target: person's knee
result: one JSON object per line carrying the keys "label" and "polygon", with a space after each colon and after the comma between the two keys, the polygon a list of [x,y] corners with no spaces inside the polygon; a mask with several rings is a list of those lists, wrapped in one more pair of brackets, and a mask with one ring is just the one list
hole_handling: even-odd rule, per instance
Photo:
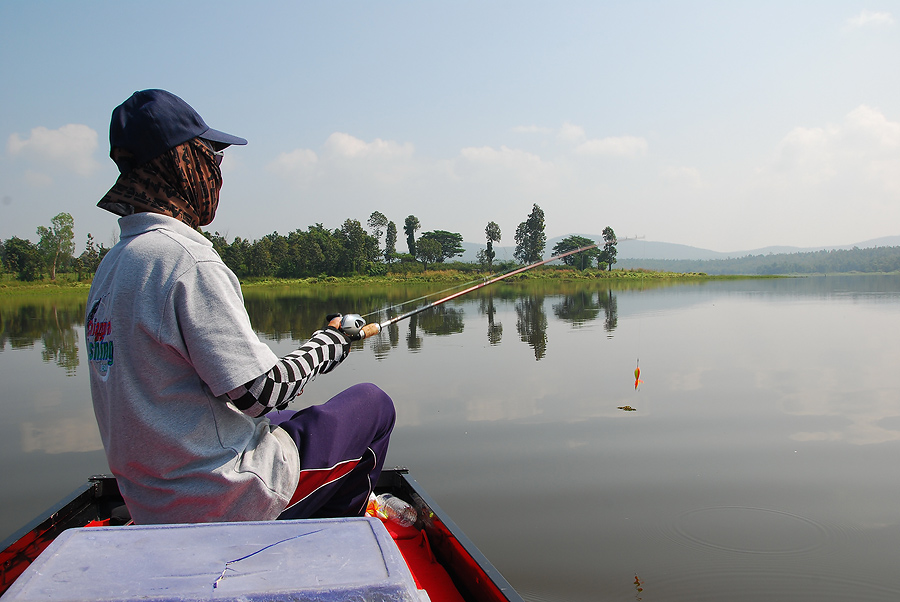
{"label": "person's knee", "polygon": [[377,407],[383,421],[393,426],[396,412],[393,401],[389,395],[379,387],[372,383],[362,383],[356,386],[364,391],[367,402]]}

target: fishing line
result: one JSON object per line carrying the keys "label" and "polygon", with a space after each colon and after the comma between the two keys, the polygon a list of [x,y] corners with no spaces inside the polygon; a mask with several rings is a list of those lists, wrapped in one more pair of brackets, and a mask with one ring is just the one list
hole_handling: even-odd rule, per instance
{"label": "fishing line", "polygon": [[383,312],[387,312],[393,309],[401,307],[439,295],[447,292],[471,285],[478,282],[489,278],[493,276],[488,276],[476,279],[441,290],[396,304],[361,315],[364,318]]}
{"label": "fishing line", "polygon": [[597,247],[596,243],[553,256],[547,259],[519,268],[489,279],[470,287],[432,302],[380,323],[366,324],[359,314],[349,314],[342,317],[340,329],[352,338],[363,339],[377,334],[387,326],[421,313],[446,302],[509,277],[562,258]]}
{"label": "fishing line", "polygon": [[[640,368],[640,359],[642,332],[642,325],[643,319],[639,314],[637,326],[638,334],[638,347],[637,352],[636,367],[634,372],[635,380],[634,387],[637,392],[639,385],[644,382],[640,378],[641,371]],[[637,268],[640,270],[639,292],[643,293],[644,268],[642,265]],[[640,263],[642,264],[645,259],[644,255],[646,254],[646,240],[641,243],[641,259]]]}
{"label": "fishing line", "polygon": [[[366,314],[362,314],[360,317],[364,318],[384,312],[386,313],[393,309],[398,308],[461,288],[469,286],[478,282],[482,282],[494,279],[499,275],[501,279],[510,273],[495,272],[495,273],[463,283],[449,287],[445,289],[431,293],[412,299],[388,306],[381,309],[374,310]],[[564,255],[557,255],[550,260],[557,259],[566,255],[590,248],[590,247],[583,248]],[[507,255],[506,249],[504,246],[504,255]],[[535,266],[528,266],[529,269]],[[508,258],[503,259],[508,262]],[[514,269],[509,272],[515,271],[515,267]]]}

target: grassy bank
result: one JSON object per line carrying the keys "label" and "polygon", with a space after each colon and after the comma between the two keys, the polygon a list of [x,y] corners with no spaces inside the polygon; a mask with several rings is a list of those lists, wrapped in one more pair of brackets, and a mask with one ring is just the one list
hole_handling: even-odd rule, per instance
{"label": "grassy bank", "polygon": [[41,280],[28,282],[16,280],[9,274],[1,274],[0,279],[0,296],[7,295],[29,295],[52,294],[63,292],[73,292],[82,291],[87,295],[92,280],[85,278],[78,280],[75,274],[60,274],[54,282],[47,278]]}
{"label": "grassy bank", "polygon": [[[300,279],[246,278],[241,281],[242,287],[290,286],[351,286],[405,284],[447,283],[475,281],[494,277],[499,274],[465,272],[451,269],[392,274],[380,276],[323,276]],[[590,269],[580,271],[564,266],[544,266],[506,278],[506,282],[529,280],[585,281],[598,280],[618,281],[659,280],[673,281],[682,280],[724,280],[757,278],[761,276],[743,276],[737,275],[711,276],[704,273],[678,273],[637,269],[605,271]],[[16,280],[6,273],[0,278],[0,295],[56,294],[60,292],[89,291],[91,280],[83,277],[80,281],[74,274],[60,274],[55,282],[46,278],[40,281],[26,282]],[[763,276],[767,278],[780,276]]]}
{"label": "grassy bank", "polygon": [[[242,279],[242,286],[249,287],[271,285],[299,284],[316,285],[360,285],[371,284],[388,285],[393,283],[412,284],[438,282],[464,282],[490,279],[501,274],[476,273],[453,270],[429,270],[429,271],[401,274],[391,274],[380,276],[350,276],[342,277],[328,276],[299,279],[250,278]],[[584,280],[600,280],[679,279],[692,280],[749,278],[754,276],[712,276],[702,273],[685,273],[655,272],[643,270],[614,270],[610,272],[590,269],[581,271],[570,268],[550,266],[536,269],[509,277],[504,281],[511,282],[522,280],[561,280],[565,281]]]}

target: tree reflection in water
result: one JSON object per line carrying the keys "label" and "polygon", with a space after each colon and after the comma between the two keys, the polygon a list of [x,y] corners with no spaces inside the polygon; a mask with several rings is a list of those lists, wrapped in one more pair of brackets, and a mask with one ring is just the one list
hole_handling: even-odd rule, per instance
{"label": "tree reflection in water", "polygon": [[417,334],[418,315],[413,315],[409,320],[409,329],[407,335],[407,348],[411,351],[417,351],[421,349],[422,345],[422,338]]}
{"label": "tree reflection in water", "polygon": [[607,338],[612,338],[612,334],[617,326],[618,316],[617,301],[612,289],[607,289],[604,294],[602,290],[598,292],[598,303],[605,311],[604,328],[607,333]]}
{"label": "tree reflection in water", "polygon": [[8,343],[12,350],[33,348],[36,341],[42,341],[41,359],[47,363],[52,363],[64,369],[67,376],[74,376],[79,363],[78,333],[76,329],[83,325],[85,303],[83,294],[74,296],[70,295],[63,295],[59,297],[32,299],[4,299],[0,306],[0,352],[4,351]]}
{"label": "tree reflection in water", "polygon": [[593,291],[582,290],[573,294],[564,296],[562,302],[553,305],[553,309],[554,315],[563,321],[571,324],[576,327],[582,326],[591,321],[595,320],[599,314],[600,310],[600,305],[599,300],[595,301]]}
{"label": "tree reflection in water", "polygon": [[487,336],[489,344],[493,346],[498,345],[502,339],[503,327],[501,322],[495,320],[495,316],[497,311],[494,304],[494,295],[488,292],[485,297],[480,300],[480,312],[487,316],[488,323]]}
{"label": "tree reflection in water", "polygon": [[543,305],[544,295],[532,295],[522,297],[516,302],[515,309],[517,316],[517,331],[521,340],[534,349],[535,359],[539,361],[546,355],[547,345],[547,332],[548,320]]}
{"label": "tree reflection in water", "polygon": [[553,306],[554,315],[563,321],[571,324],[575,327],[580,327],[598,319],[601,308],[604,313],[604,329],[607,333],[607,338],[612,338],[612,334],[617,325],[618,315],[616,297],[611,288],[597,291],[595,300],[594,291],[586,289],[564,296],[562,302]]}
{"label": "tree reflection in water", "polygon": [[79,362],[78,335],[74,327],[70,325],[63,326],[59,321],[58,310],[54,306],[53,311],[53,321],[50,326],[42,335],[43,349],[40,355],[45,363],[53,362],[64,369],[67,376],[74,376]]}
{"label": "tree reflection in water", "polygon": [[[382,359],[405,343],[405,349],[410,352],[421,351],[425,336],[449,336],[463,332],[466,325],[465,305],[473,303],[486,322],[486,338],[490,346],[500,345],[503,335],[501,317],[505,311],[515,311],[518,338],[533,349],[536,361],[545,358],[548,346],[548,318],[544,300],[549,301],[555,318],[578,328],[599,320],[603,311],[603,326],[609,338],[617,325],[616,297],[611,289],[576,283],[554,283],[540,282],[491,287],[446,305],[441,305],[389,326],[378,337],[354,345],[370,348],[377,359]],[[372,307],[388,307],[402,302],[404,295],[421,295],[421,288],[402,287],[392,288],[308,286],[304,288],[251,288],[245,295],[245,304],[253,326],[263,339],[274,341],[292,340],[299,344],[321,327],[326,314]],[[79,331],[83,326],[85,304],[83,291],[52,298],[8,298],[0,300],[0,352],[6,349],[30,349],[41,340],[43,361],[63,368],[68,376],[74,376],[79,363]],[[372,312],[365,317],[370,322],[385,321],[401,309]]]}
{"label": "tree reflection in water", "polygon": [[464,313],[462,309],[451,307],[445,305],[441,305],[419,314],[421,328],[429,335],[444,336],[463,332],[464,327]]}

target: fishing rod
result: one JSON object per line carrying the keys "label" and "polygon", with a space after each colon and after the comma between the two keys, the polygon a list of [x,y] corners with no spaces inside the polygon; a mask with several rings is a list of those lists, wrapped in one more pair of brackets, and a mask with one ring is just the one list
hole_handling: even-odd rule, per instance
{"label": "fishing rod", "polygon": [[514,275],[519,274],[544,264],[581,252],[595,248],[599,245],[597,243],[556,255],[544,260],[519,268],[475,285],[380,323],[368,323],[358,314],[348,314],[343,316],[340,329],[354,340],[364,339],[375,335],[388,326],[428,310],[441,304],[497,282]]}

